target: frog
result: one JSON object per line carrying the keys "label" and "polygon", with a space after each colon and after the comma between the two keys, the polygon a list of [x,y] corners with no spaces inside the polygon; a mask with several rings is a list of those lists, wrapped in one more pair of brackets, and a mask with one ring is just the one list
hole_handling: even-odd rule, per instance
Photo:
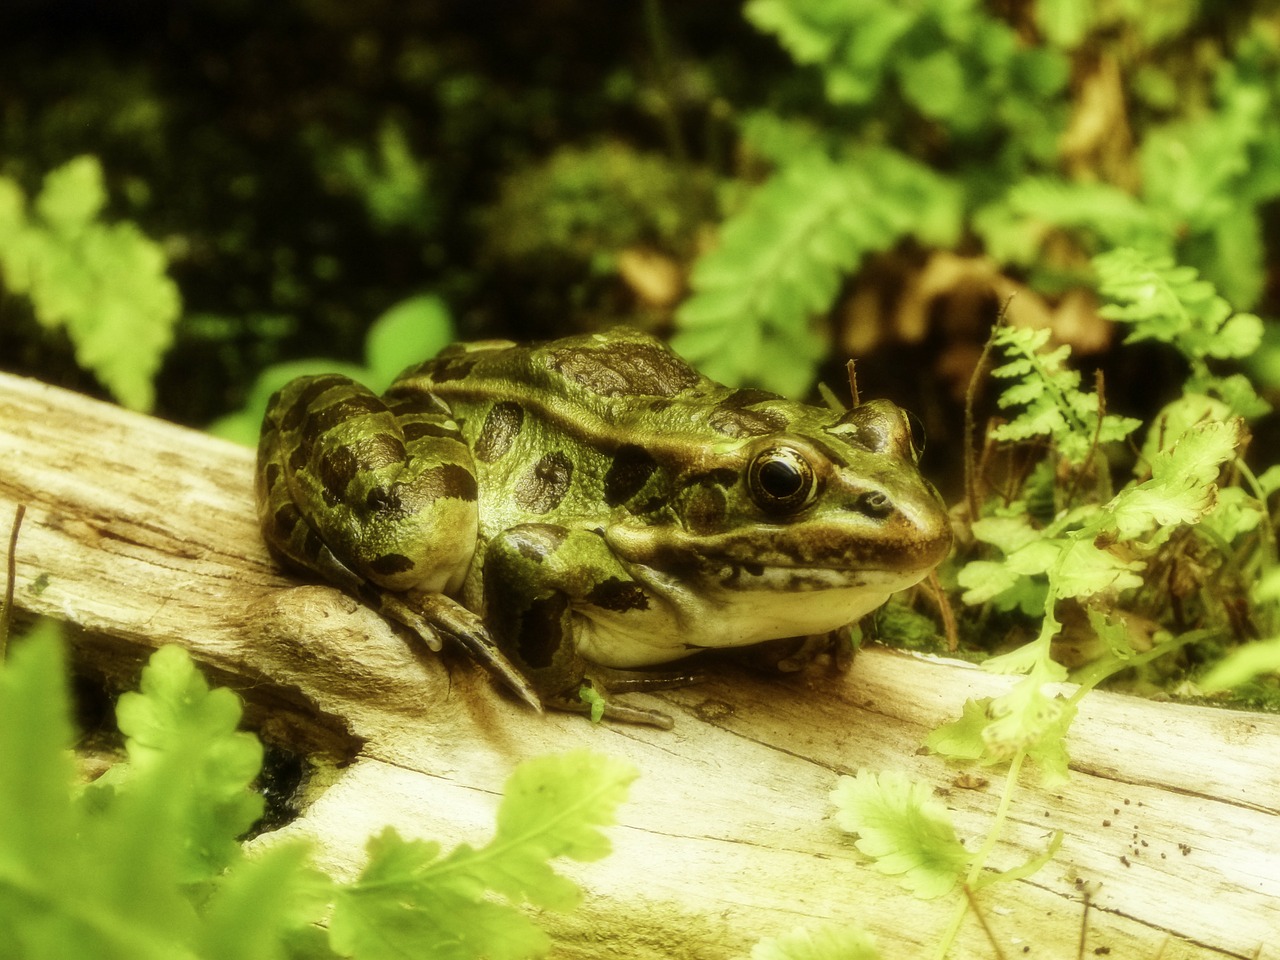
{"label": "frog", "polygon": [[492,340],[456,344],[402,373],[382,395],[335,373],[298,378],[272,396],[262,422],[256,476],[259,522],[267,547],[281,563],[349,592],[438,651],[446,640],[459,644],[530,707],[600,713],[609,719],[669,727],[667,714],[630,705],[618,693],[682,679],[678,662],[706,650],[749,647],[787,638],[833,637],[930,573],[949,552],[953,534],[944,501],[918,468],[921,443],[915,419],[888,399],[873,399],[842,409],[805,404],[758,388],[726,386],[702,375],[661,340],[637,329],[620,328],[528,344]]}

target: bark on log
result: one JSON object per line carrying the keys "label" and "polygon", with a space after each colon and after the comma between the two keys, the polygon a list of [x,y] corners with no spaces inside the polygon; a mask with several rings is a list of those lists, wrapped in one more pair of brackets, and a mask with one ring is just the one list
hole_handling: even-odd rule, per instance
{"label": "bark on log", "polygon": [[[252,508],[251,452],[197,433],[27,380],[0,375],[0,525],[6,533],[17,503],[28,506],[17,547],[16,606],[27,614],[53,617],[71,626],[80,660],[125,679],[153,647],[176,642],[191,650],[214,680],[239,689],[264,735],[305,749],[353,759],[282,834],[314,836],[322,865],[344,874],[359,869],[365,839],[388,822],[405,834],[453,843],[486,839],[502,783],[516,761],[580,746],[627,758],[641,769],[606,861],[568,868],[590,891],[580,911],[542,918],[555,937],[555,957],[744,958],[754,940],[819,920],[858,920],[873,932],[888,959],[926,957],[951,916],[953,901],[919,902],[867,866],[832,820],[827,796],[841,772],[896,769],[935,784],[971,844],[984,835],[995,811],[1001,777],[974,781],[918,749],[928,729],[958,714],[965,698],[999,693],[1011,682],[964,665],[866,649],[845,676],[775,680],[733,671],[704,684],[643,699],[676,716],[675,731],[590,725],[579,717],[535,714],[499,693],[475,667],[412,647],[373,614],[329,587],[300,585],[274,568],[258,539]],[[1049,791],[1026,776],[993,865],[1019,864],[1060,827],[1067,836],[1056,860],[1029,880],[983,889],[978,898],[1006,957],[1075,957],[1083,923],[1082,884],[1095,885],[1084,951],[1128,958],[1280,957],[1280,718],[1093,694],[1085,699],[1070,738],[1073,774],[1069,784]],[[952,957],[997,955],[970,916]]]}

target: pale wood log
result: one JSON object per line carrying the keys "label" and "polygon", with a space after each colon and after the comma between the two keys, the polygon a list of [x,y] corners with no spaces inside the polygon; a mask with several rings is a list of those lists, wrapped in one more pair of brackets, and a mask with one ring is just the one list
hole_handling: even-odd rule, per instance
{"label": "pale wood log", "polygon": [[[126,678],[151,648],[175,642],[191,650],[214,679],[239,689],[263,733],[314,753],[349,758],[284,834],[315,837],[320,864],[343,875],[359,869],[365,838],[385,824],[448,844],[486,839],[503,780],[526,757],[583,746],[631,760],[642,772],[612,834],[617,850],[603,862],[565,867],[590,891],[579,912],[542,918],[556,939],[555,957],[744,958],[755,939],[821,920],[857,920],[874,932],[887,959],[927,957],[952,913],[953,901],[920,903],[869,868],[834,824],[827,796],[840,772],[903,770],[935,785],[971,845],[981,839],[994,812],[1001,777],[973,781],[918,748],[930,727],[957,715],[965,698],[999,693],[1010,681],[961,664],[866,649],[846,676],[773,679],[732,671],[704,684],[645,699],[676,716],[675,731],[591,725],[579,717],[535,714],[496,691],[476,667],[410,646],[373,614],[328,587],[300,585],[274,568],[258,538],[252,504],[251,451],[32,381],[0,375],[0,526],[5,532],[18,502],[29,508],[17,547],[16,605],[27,614],[53,617],[71,626],[81,661]],[[1006,957],[1075,958],[1081,923],[1080,883],[1098,884],[1084,952],[1126,958],[1280,957],[1280,718],[1094,694],[1086,698],[1071,734],[1072,779],[1051,790],[1026,777],[994,865],[1013,866],[1041,848],[1054,828],[1067,835],[1057,860],[1028,880],[986,889],[979,896]],[[952,957],[996,956],[970,917]]]}

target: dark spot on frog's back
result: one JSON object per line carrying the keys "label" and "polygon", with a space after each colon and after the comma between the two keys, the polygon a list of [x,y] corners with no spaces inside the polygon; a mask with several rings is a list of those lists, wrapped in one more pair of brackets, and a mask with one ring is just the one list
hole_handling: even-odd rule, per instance
{"label": "dark spot on frog's back", "polygon": [[273,517],[276,532],[283,539],[287,539],[302,519],[301,513],[293,503],[285,503],[276,510]]}
{"label": "dark spot on frog's back", "polygon": [[310,409],[302,426],[303,442],[309,445],[314,443],[320,436],[339,424],[371,414],[385,414],[386,406],[379,398],[369,393],[354,393],[343,397],[326,406]]}
{"label": "dark spot on frog's back", "polygon": [[749,407],[782,399],[778,395],[762,390],[745,388],[736,390],[717,405],[709,415],[709,425],[720,434],[735,438],[758,436],[783,430],[789,425],[789,418],[779,410],[771,409],[753,410]]}
{"label": "dark spot on frog's back", "polygon": [[742,388],[734,391],[722,402],[722,406],[736,409],[740,409],[762,403],[783,399],[777,394],[768,391],[752,388]]}
{"label": "dark spot on frog's back", "polygon": [[513,495],[516,503],[523,509],[535,514],[544,514],[556,508],[569,490],[573,472],[573,463],[567,455],[559,451],[554,451],[545,455],[523,476],[517,481]]}
{"label": "dark spot on frog's back", "polygon": [[585,598],[588,602],[604,609],[616,612],[649,609],[649,599],[643,589],[636,583],[622,580],[616,577],[612,577],[595,586]]}
{"label": "dark spot on frog's back", "polygon": [[537,669],[548,667],[552,664],[563,640],[564,619],[569,600],[561,593],[557,592],[548,598],[533,601],[521,615],[517,644],[519,656],[527,666]]}
{"label": "dark spot on frog's back", "polygon": [[700,383],[700,375],[678,357],[656,343],[621,341],[598,347],[564,347],[550,351],[548,361],[551,368],[568,380],[598,395],[611,397],[626,396],[674,396]]}
{"label": "dark spot on frog's back", "polygon": [[510,401],[496,403],[488,412],[473,448],[474,456],[482,462],[489,463],[495,462],[505,455],[511,448],[522,429],[524,417],[523,410],[517,403]]}
{"label": "dark spot on frog's back", "polygon": [[626,444],[619,448],[604,478],[604,497],[607,505],[616,506],[626,502],[642,490],[657,468],[657,461],[642,447],[635,444]]}

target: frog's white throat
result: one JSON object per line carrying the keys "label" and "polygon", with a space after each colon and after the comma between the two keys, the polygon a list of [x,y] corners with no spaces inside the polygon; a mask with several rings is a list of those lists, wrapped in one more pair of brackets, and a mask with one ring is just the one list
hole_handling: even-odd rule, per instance
{"label": "frog's white throat", "polygon": [[705,580],[695,587],[648,571],[653,577],[647,592],[653,601],[647,609],[617,613],[592,607],[581,609],[577,627],[578,651],[591,662],[618,668],[642,667],[676,660],[699,649],[739,647],[774,639],[823,634],[854,622],[884,603],[891,594],[917,583],[928,571],[850,571],[772,567],[748,571],[738,571],[709,586]]}

